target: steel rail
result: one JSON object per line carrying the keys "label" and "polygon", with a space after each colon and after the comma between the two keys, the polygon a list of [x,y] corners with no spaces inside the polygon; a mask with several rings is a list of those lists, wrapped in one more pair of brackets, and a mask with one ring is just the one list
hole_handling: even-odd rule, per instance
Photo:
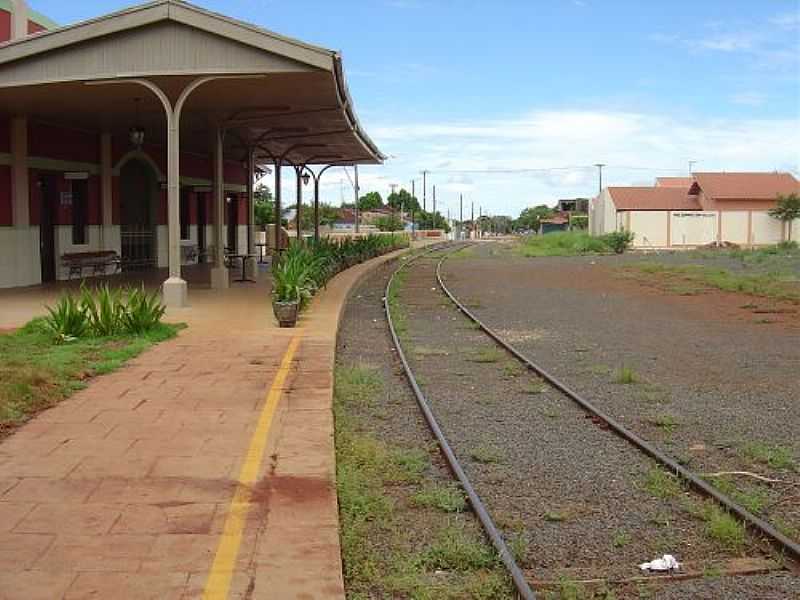
{"label": "steel rail", "polygon": [[[393,272],[386,286],[384,298],[384,307],[392,340],[418,404],[449,465],[468,497],[471,506],[509,573],[520,597],[524,600],[536,600],[534,593],[479,496],[475,490],[446,438],[433,413],[427,400],[418,384],[403,350],[392,319],[390,307],[390,295],[392,286],[398,273],[407,268],[419,259],[437,250],[449,249],[446,243],[443,247],[438,245],[419,255],[413,257]],[[454,250],[463,248],[463,245],[458,245]]]}
{"label": "steel rail", "polygon": [[442,257],[437,265],[436,274],[438,285],[456,307],[497,343],[514,356],[528,368],[566,395],[593,416],[600,419],[615,433],[661,464],[703,494],[712,498],[730,512],[738,516],[747,526],[771,539],[779,548],[794,556],[796,560],[800,559],[800,545],[779,531],[765,520],[753,514],[711,485],[626,427],[611,416],[600,409],[522,353],[479,319],[465,306],[454,295],[445,284],[441,274],[442,266],[450,254]]}

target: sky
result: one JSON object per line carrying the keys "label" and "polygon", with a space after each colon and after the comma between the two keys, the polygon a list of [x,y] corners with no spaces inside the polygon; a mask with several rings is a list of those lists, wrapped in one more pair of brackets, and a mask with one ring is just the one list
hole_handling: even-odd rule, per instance
{"label": "sky", "polygon": [[[686,175],[692,160],[695,171],[788,170],[800,177],[800,0],[499,0],[495,1],[379,0],[306,1],[250,0],[197,0],[198,5],[342,53],[348,83],[361,124],[388,158],[385,165],[360,168],[361,192],[378,191],[385,197],[393,183],[410,189],[412,178],[421,199],[421,170],[428,170],[428,203],[435,183],[439,210],[456,216],[461,193],[465,208],[474,202],[476,213],[517,215],[526,206],[555,203],[556,199],[597,194],[599,163],[605,163],[603,185],[649,185],[658,175]],[[117,0],[29,0],[32,7],[63,25],[110,12],[132,4]],[[335,204],[352,199],[352,187],[340,168],[326,173],[322,198]]]}

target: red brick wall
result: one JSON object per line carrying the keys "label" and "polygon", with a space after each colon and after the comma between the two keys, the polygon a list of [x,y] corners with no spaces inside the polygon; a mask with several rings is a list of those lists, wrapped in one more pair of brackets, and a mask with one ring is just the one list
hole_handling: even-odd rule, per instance
{"label": "red brick wall", "polygon": [[9,166],[0,165],[0,226],[8,226],[12,225],[12,212],[11,189],[11,170]]}
{"label": "red brick wall", "polygon": [[29,156],[74,161],[96,163],[100,162],[99,135],[67,128],[57,127],[30,121],[28,131]]}
{"label": "red brick wall", "polygon": [[0,10],[0,43],[10,40],[11,36],[11,13],[5,10]]}

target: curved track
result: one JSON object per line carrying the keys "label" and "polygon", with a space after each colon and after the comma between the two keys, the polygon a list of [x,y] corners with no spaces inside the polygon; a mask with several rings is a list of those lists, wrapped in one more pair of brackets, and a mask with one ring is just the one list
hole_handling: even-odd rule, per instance
{"label": "curved track", "polygon": [[[772,525],[749,512],[674,460],[606,414],[523,354],[480,320],[452,292],[447,286],[442,275],[442,266],[451,254],[473,244],[469,243],[444,243],[432,247],[409,259],[394,271],[387,284],[384,304],[392,340],[418,404],[450,467],[465,491],[472,507],[509,573],[520,596],[528,600],[536,597],[480,497],[465,472],[436,418],[429,402],[422,391],[400,342],[391,309],[394,283],[398,274],[423,258],[439,258],[436,268],[436,278],[439,288],[456,307],[482,331],[529,369],[571,400],[617,435],[685,481],[698,492],[712,499],[744,522],[751,530],[768,538],[782,551],[796,558],[800,558],[800,545],[776,530]],[[437,250],[446,252],[440,257],[431,257]]]}

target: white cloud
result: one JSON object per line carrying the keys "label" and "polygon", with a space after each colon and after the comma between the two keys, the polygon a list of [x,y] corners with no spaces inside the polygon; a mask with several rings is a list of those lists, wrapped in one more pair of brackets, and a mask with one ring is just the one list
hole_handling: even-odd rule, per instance
{"label": "white cloud", "polygon": [[[459,192],[494,214],[514,213],[531,204],[554,203],[557,198],[595,194],[597,184],[597,171],[592,165],[597,162],[607,163],[603,178],[606,184],[629,185],[661,175],[680,175],[686,172],[688,159],[700,160],[704,170],[798,170],[800,163],[795,141],[800,135],[800,121],[791,119],[759,120],[696,120],[633,112],[551,110],[530,112],[515,119],[460,122],[412,123],[404,126],[377,123],[366,128],[383,150],[397,157],[382,167],[363,168],[362,186],[367,192],[371,184],[384,194],[390,181],[405,185],[425,167],[432,170],[427,183],[437,185],[441,207],[457,208]],[[542,169],[516,173],[497,173],[520,169]],[[384,180],[370,178],[380,173],[388,175]],[[740,99],[755,101],[757,97],[742,95]],[[423,195],[417,183],[417,196]]]}

